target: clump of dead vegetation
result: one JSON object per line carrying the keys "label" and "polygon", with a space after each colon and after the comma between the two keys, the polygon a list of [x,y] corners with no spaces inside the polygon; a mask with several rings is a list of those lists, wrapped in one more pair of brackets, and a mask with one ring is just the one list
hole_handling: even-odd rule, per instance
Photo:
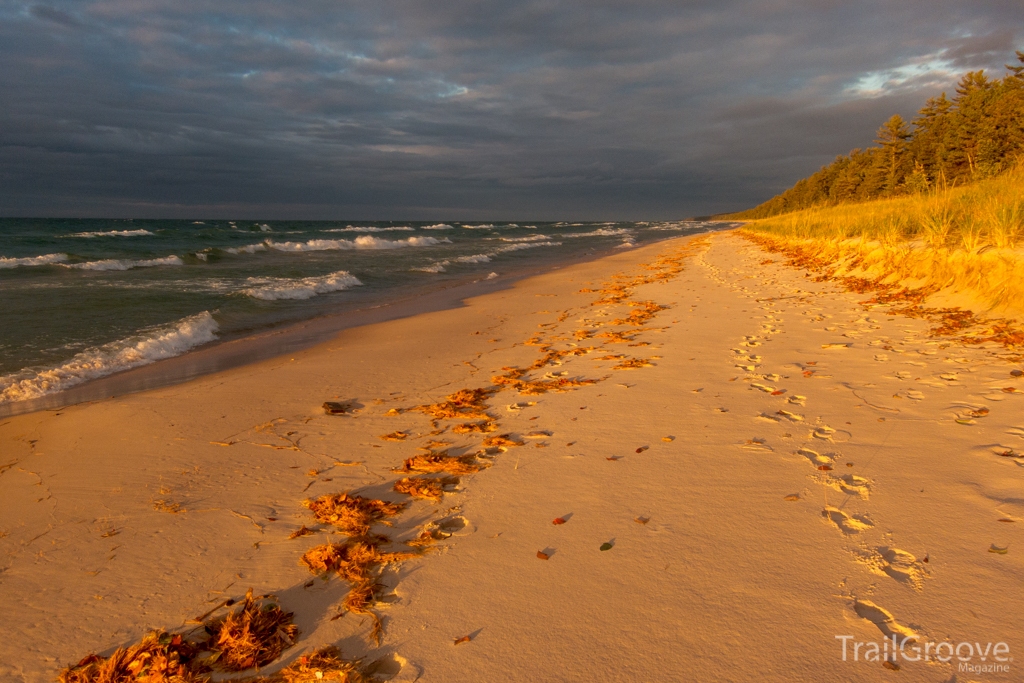
{"label": "clump of dead vegetation", "polygon": [[[59,683],[208,683],[214,670],[238,672],[266,665],[279,657],[283,651],[293,645],[298,635],[292,613],[286,612],[268,596],[254,596],[251,588],[238,608],[226,615],[199,621],[204,628],[180,633],[170,633],[160,630],[147,633],[138,643],[118,649],[108,657],[89,655],[75,665],[67,667],[57,674]],[[221,607],[234,605],[234,600],[227,600]]]}
{"label": "clump of dead vegetation", "polygon": [[394,503],[351,495],[344,493],[323,495],[316,499],[304,501],[303,505],[310,509],[317,521],[321,523],[334,525],[350,536],[358,536],[368,534],[371,524],[378,522],[388,524],[386,518],[399,514],[406,506],[401,503]]}
{"label": "clump of dead vegetation", "polygon": [[647,359],[637,358],[632,358],[628,359],[624,359],[614,366],[613,369],[635,369],[647,367],[652,367],[654,364]]}
{"label": "clump of dead vegetation", "polygon": [[353,538],[341,543],[324,544],[311,549],[302,556],[301,561],[314,574],[334,573],[352,585],[343,603],[344,609],[349,612],[367,615],[373,620],[372,638],[379,644],[382,636],[382,625],[378,616],[371,609],[376,600],[377,591],[382,587],[379,581],[379,571],[385,566],[415,557],[418,553],[383,551],[380,546],[390,541],[386,536]]}
{"label": "clump of dead vegetation", "polygon": [[420,405],[409,410],[422,412],[434,419],[492,419],[486,412],[486,400],[492,392],[484,387],[475,389],[463,389],[450,395],[443,401],[437,403]]}
{"label": "clump of dead vegetation", "polygon": [[659,312],[666,309],[668,307],[659,305],[652,301],[645,301],[641,302],[630,302],[629,305],[635,307],[626,318],[613,320],[612,325],[625,325],[640,326],[645,324],[655,316]]}
{"label": "clump of dead vegetation", "polygon": [[153,631],[144,635],[140,642],[117,650],[106,659],[92,653],[77,664],[63,669],[58,675],[58,683],[132,683],[139,681],[158,683],[206,683],[209,679],[210,666],[197,662],[198,655],[205,650],[202,644],[189,641],[180,634],[172,634],[162,631]]}
{"label": "clump of dead vegetation", "polygon": [[539,395],[550,392],[563,393],[578,387],[596,384],[598,380],[588,379],[581,380],[562,377],[544,380],[535,380],[525,379],[528,370],[514,367],[504,367],[505,374],[492,376],[491,380],[495,385],[514,389],[523,395]]}
{"label": "clump of dead vegetation", "polygon": [[402,431],[396,431],[394,432],[378,436],[381,440],[393,442],[399,442],[408,439],[409,433]]}
{"label": "clump of dead vegetation", "polygon": [[393,490],[416,498],[432,500],[438,502],[442,500],[446,487],[457,485],[460,480],[456,477],[431,478],[427,477],[407,477],[398,480],[393,486]]}
{"label": "clump of dead vegetation", "polygon": [[512,439],[510,434],[503,434],[490,437],[484,439],[482,445],[486,448],[497,448],[503,451],[510,447],[524,446],[524,442]]}
{"label": "clump of dead vegetation", "polygon": [[481,468],[473,454],[468,454],[460,456],[450,456],[447,451],[421,454],[405,460],[402,467],[394,471],[405,472],[432,473],[445,472],[454,475],[464,475],[478,472]]}
{"label": "clump of dead vegetation", "polygon": [[266,600],[266,596],[255,598],[250,588],[240,608],[224,617],[206,625],[210,646],[215,653],[213,659],[217,667],[229,671],[240,671],[265,665],[273,661],[287,648],[293,645],[298,634],[298,628],[292,622],[293,614],[282,610],[277,604]]}
{"label": "clump of dead vegetation", "polygon": [[257,679],[257,683],[367,683],[368,679],[359,671],[357,662],[344,660],[337,647],[329,646],[317,650],[310,654],[301,656],[292,664],[270,677]]}
{"label": "clump of dead vegetation", "polygon": [[497,427],[493,419],[480,422],[459,424],[454,427],[452,431],[457,434],[486,433],[496,431]]}

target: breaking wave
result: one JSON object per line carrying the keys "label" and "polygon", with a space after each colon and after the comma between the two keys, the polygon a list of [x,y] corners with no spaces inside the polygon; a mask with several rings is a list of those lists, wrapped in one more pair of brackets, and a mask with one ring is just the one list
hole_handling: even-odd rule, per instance
{"label": "breaking wave", "polygon": [[530,242],[549,240],[549,236],[541,234],[528,235],[530,236],[513,238],[509,237],[503,237],[497,238],[502,241],[511,243]]}
{"label": "breaking wave", "polygon": [[208,310],[165,326],[144,330],[137,335],[83,351],[60,365],[43,369],[26,369],[16,373],[0,377],[0,404],[31,399],[63,390],[86,381],[182,354],[197,346],[215,340],[218,324]]}
{"label": "breaking wave", "polygon": [[155,235],[153,232],[143,229],[138,229],[134,230],[120,230],[102,231],[74,233],[67,235],[63,237],[82,237],[86,238],[105,237],[125,237]]}
{"label": "breaking wave", "polygon": [[62,263],[68,260],[68,255],[63,253],[54,253],[32,257],[14,258],[0,257],[0,269],[6,269],[18,267],[37,266],[56,264]]}
{"label": "breaking wave", "polygon": [[147,260],[109,259],[70,264],[62,264],[66,267],[85,270],[106,271],[110,270],[123,271],[135,268],[163,266],[179,266],[184,264],[180,257],[171,255],[167,257]]}
{"label": "breaking wave", "polygon": [[560,237],[572,238],[587,237],[610,236],[615,236],[627,234],[630,234],[628,230],[624,228],[615,229],[605,228],[601,228],[596,230],[587,232],[561,234]]}
{"label": "breaking wave", "polygon": [[422,226],[421,229],[426,230],[443,230],[454,229],[454,226],[447,224],[440,223],[442,224],[436,224],[428,226]]}
{"label": "breaking wave", "polygon": [[358,237],[353,240],[328,240],[316,239],[305,242],[276,242],[268,241],[264,243],[267,248],[288,252],[339,250],[364,249],[392,249],[410,247],[432,246],[451,241],[446,238],[439,239],[432,237],[413,237],[403,240],[388,240],[366,235]]}
{"label": "breaking wave", "polygon": [[295,279],[285,278],[259,277],[248,278],[246,282],[252,286],[242,290],[242,293],[254,298],[264,300],[305,300],[324,293],[344,290],[363,284],[347,271],[338,271],[327,275]]}
{"label": "breaking wave", "polygon": [[323,232],[333,233],[336,232],[349,232],[372,233],[392,231],[414,231],[415,228],[404,226],[387,227],[357,226],[349,226],[342,228],[335,228],[323,230]]}

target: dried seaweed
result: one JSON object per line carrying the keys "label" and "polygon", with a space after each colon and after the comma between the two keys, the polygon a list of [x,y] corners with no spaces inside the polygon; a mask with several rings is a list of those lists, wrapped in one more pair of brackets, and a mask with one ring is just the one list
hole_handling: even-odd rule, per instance
{"label": "dried seaweed", "polygon": [[380,439],[386,441],[397,442],[406,440],[410,433],[401,431],[396,431],[391,433],[378,436]]}
{"label": "dried seaweed", "polygon": [[510,434],[504,434],[485,438],[482,445],[486,448],[497,448],[503,451],[510,447],[515,447],[524,445],[524,442],[512,439]]}
{"label": "dried seaweed", "polygon": [[475,455],[451,456],[447,455],[447,450],[442,452],[419,455],[405,460],[402,468],[395,471],[428,473],[445,472],[455,475],[471,474],[479,471],[480,467],[475,461]]}
{"label": "dried seaweed", "polygon": [[369,532],[370,525],[376,522],[386,523],[385,518],[397,515],[406,506],[401,503],[392,503],[375,499],[368,499],[361,496],[352,496],[347,493],[328,494],[313,500],[307,500],[302,504],[311,510],[318,522],[334,525],[346,533],[353,536],[364,535]]}
{"label": "dried seaweed", "polygon": [[445,401],[433,404],[426,404],[414,407],[409,410],[423,412],[435,419],[475,419],[480,418],[491,419],[486,412],[486,401],[492,390],[481,388],[476,389],[463,389],[446,397]]}
{"label": "dried seaweed", "polygon": [[384,535],[351,539],[343,543],[327,544],[312,548],[302,556],[301,562],[315,574],[333,572],[352,585],[343,603],[344,608],[350,612],[369,615],[373,620],[372,638],[379,644],[381,639],[382,627],[379,617],[370,610],[376,599],[375,595],[378,585],[377,578],[380,567],[419,556],[414,552],[387,552],[380,549],[380,545],[389,541]]}
{"label": "dried seaweed", "polygon": [[301,656],[294,662],[272,676],[256,679],[256,683],[365,683],[369,680],[358,670],[358,662],[349,661],[342,658],[342,653],[335,647],[329,646],[317,650],[310,654]]}
{"label": "dried seaweed", "polygon": [[148,683],[205,683],[209,681],[208,668],[200,665],[195,661],[203,647],[187,640],[180,634],[173,635],[163,631],[152,631],[144,636],[139,643],[117,650],[107,658],[89,655],[74,666],[67,667],[59,672],[57,679],[58,683],[133,683],[141,681]]}
{"label": "dried seaweed", "polygon": [[298,634],[298,628],[292,622],[292,613],[283,611],[278,605],[260,598],[255,598],[250,588],[241,607],[225,617],[207,625],[207,630],[210,635],[209,647],[216,653],[215,666],[230,671],[240,671],[265,665],[275,660],[284,650],[293,645]]}
{"label": "dried seaweed", "polygon": [[399,480],[394,484],[393,490],[417,498],[438,501],[442,500],[445,487],[459,484],[459,479],[455,477],[432,478],[426,477],[407,477]]}
{"label": "dried seaweed", "polygon": [[485,421],[472,423],[464,423],[455,426],[452,431],[457,434],[486,433],[496,431],[497,427],[493,420],[489,420]]}

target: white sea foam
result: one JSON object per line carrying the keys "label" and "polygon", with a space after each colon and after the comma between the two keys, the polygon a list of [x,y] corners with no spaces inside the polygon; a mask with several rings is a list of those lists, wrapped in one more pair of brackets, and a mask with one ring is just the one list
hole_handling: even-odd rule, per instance
{"label": "white sea foam", "polygon": [[496,227],[492,224],[482,224],[480,225],[461,225],[462,228],[467,229],[492,229]]}
{"label": "white sea foam", "polygon": [[259,224],[259,227],[262,232],[272,232],[272,228],[267,224]]}
{"label": "white sea foam", "polygon": [[422,226],[421,229],[426,230],[443,230],[454,229],[454,226],[447,224],[436,224],[428,226]]}
{"label": "white sea foam", "polygon": [[415,267],[410,270],[432,273],[447,272],[445,267],[453,263],[486,263],[491,261],[491,257],[497,254],[481,254],[461,256],[436,262],[425,266]]}
{"label": "white sea foam", "polygon": [[114,259],[109,259],[70,264],[62,264],[67,267],[85,270],[106,271],[110,270],[123,271],[135,268],[163,266],[178,266],[183,265],[182,259],[175,255],[166,257],[146,260]]}
{"label": "white sea foam", "polygon": [[225,248],[224,251],[228,253],[235,254],[247,253],[250,254],[267,250],[266,244],[262,243],[258,243],[239,247]]}
{"label": "white sea foam", "polygon": [[264,300],[302,300],[311,298],[323,293],[345,290],[353,286],[363,285],[358,279],[346,271],[338,271],[327,275],[295,279],[283,278],[261,277],[248,278],[246,282],[252,285],[241,292],[253,298]]}
{"label": "white sea foam", "polygon": [[143,229],[135,230],[118,230],[74,233],[67,235],[63,235],[63,237],[82,237],[86,238],[105,237],[126,237],[139,236],[154,235],[153,232]]}
{"label": "white sea foam", "polygon": [[547,241],[542,242],[524,242],[507,245],[496,250],[496,253],[501,253],[548,246],[560,246],[562,242]]}
{"label": "white sea foam", "polygon": [[364,249],[392,249],[410,247],[432,246],[443,243],[451,243],[447,238],[438,239],[430,236],[421,237],[417,236],[402,240],[387,240],[367,235],[363,235],[352,240],[328,240],[316,239],[305,242],[264,242],[268,248],[288,252]]}
{"label": "white sea foam", "polygon": [[433,273],[446,272],[446,267],[454,263],[485,263],[490,262],[492,258],[503,253],[546,246],[559,246],[563,243],[550,241],[540,242],[520,242],[506,245],[486,254],[469,255],[438,261],[431,264],[410,268],[414,271]]}
{"label": "white sea foam", "polygon": [[446,272],[445,266],[449,264],[449,261],[441,261],[429,265],[414,267],[410,270],[415,271],[431,273],[437,273]]}
{"label": "white sea foam", "polygon": [[6,269],[18,267],[34,266],[38,266],[63,263],[68,260],[67,254],[61,253],[54,253],[32,257],[14,258],[0,257],[0,269]]}
{"label": "white sea foam", "polygon": [[471,255],[463,256],[452,259],[453,262],[466,263],[483,263],[490,262],[491,259],[489,255],[485,254],[478,254],[476,255]]}
{"label": "white sea foam", "polygon": [[616,248],[631,248],[636,246],[636,242],[631,237],[624,239],[624,241],[618,245],[616,245]]}
{"label": "white sea foam", "polygon": [[511,243],[530,242],[549,240],[549,236],[541,234],[528,235],[530,236],[513,238],[509,237],[503,237],[497,238],[502,241]]}
{"label": "white sea foam", "polygon": [[615,236],[629,234],[628,230],[624,228],[615,229],[601,228],[596,230],[588,232],[569,233],[561,235],[558,237],[571,238],[587,237],[608,236]]}
{"label": "white sea foam", "polygon": [[205,311],[165,326],[149,329],[135,336],[86,350],[60,365],[43,369],[27,369],[20,372],[0,377],[0,404],[31,399],[63,390],[86,381],[182,354],[195,347],[217,339],[218,324],[209,312]]}
{"label": "white sea foam", "polygon": [[486,278],[488,280],[494,279],[500,276],[495,272],[490,272]]}
{"label": "white sea foam", "polygon": [[374,233],[392,231],[413,231],[416,229],[408,226],[383,227],[365,226],[348,226],[343,228],[337,228],[327,229],[323,231],[331,233],[340,232]]}

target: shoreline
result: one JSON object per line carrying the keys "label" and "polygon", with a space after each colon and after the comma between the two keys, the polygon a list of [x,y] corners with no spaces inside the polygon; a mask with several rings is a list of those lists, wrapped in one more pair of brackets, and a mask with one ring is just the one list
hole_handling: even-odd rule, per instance
{"label": "shoreline", "polygon": [[[336,335],[348,329],[460,306],[465,299],[508,288],[521,280],[565,267],[601,259],[621,251],[615,247],[600,251],[591,248],[587,254],[533,266],[489,280],[485,276],[469,275],[458,281],[438,283],[419,292],[406,287],[394,298],[384,298],[352,308],[273,326],[227,339],[218,339],[175,356],[82,382],[63,390],[28,400],[0,403],[0,419],[45,410],[59,410],[66,407],[178,384],[211,374],[300,351],[328,341]],[[651,246],[677,238],[666,237],[643,245]]]}
{"label": "shoreline", "polygon": [[[0,420],[0,496],[11,503],[0,510],[0,592],[17,631],[0,644],[0,679],[38,683],[94,651],[104,657],[156,627],[176,632],[227,598],[269,593],[295,618],[299,641],[260,673],[271,673],[328,644],[381,681],[397,683],[600,680],[888,680],[882,661],[843,661],[837,634],[879,644],[888,631],[926,641],[1007,641],[1012,654],[1024,625],[1019,594],[1024,507],[1019,498],[1020,387],[1001,348],[950,345],[929,335],[927,322],[862,307],[859,296],[813,280],[729,231],[663,242],[526,278],[505,289],[470,298],[461,307],[347,329],[327,343],[154,391]],[[373,643],[374,617],[343,609],[352,584],[298,564],[303,553],[349,538],[329,522],[318,523],[302,502],[345,492],[405,506],[399,515],[373,527],[396,553],[427,534],[427,551],[378,570],[371,607],[383,630],[381,644]],[[478,469],[455,475],[435,500],[413,498],[395,488],[399,479],[436,476],[409,471],[408,459],[442,452]],[[955,663],[899,661],[901,681],[930,681],[956,673]],[[345,415],[324,415],[325,399],[350,405]],[[485,391],[447,416],[452,397]]]}

